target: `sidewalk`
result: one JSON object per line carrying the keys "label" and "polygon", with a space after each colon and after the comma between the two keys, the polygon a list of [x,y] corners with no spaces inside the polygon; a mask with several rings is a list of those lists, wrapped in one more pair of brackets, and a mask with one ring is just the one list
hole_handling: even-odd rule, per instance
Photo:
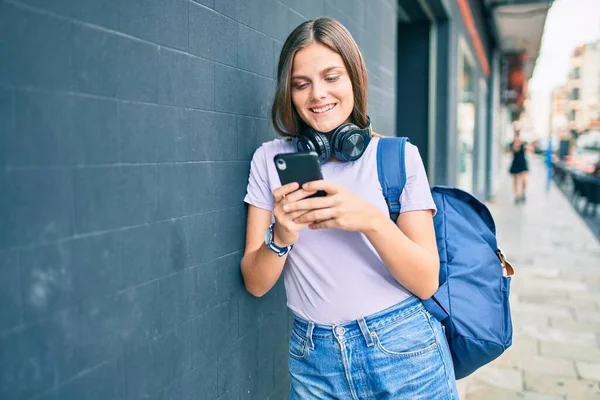
{"label": "sidewalk", "polygon": [[496,361],[477,371],[471,376],[458,382],[461,400],[525,399],[529,400],[578,399],[600,399],[600,244],[554,184],[547,193],[545,189],[545,169],[540,158],[530,157],[531,168],[527,204],[516,206],[512,203],[511,177],[503,178],[496,200],[488,205],[496,221],[499,244],[515,268],[515,276],[512,282],[511,301],[514,330],[512,347]]}

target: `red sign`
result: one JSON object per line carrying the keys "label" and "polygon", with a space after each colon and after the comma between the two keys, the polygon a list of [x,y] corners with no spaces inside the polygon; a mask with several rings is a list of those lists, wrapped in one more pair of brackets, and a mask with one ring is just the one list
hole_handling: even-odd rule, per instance
{"label": "red sign", "polygon": [[526,52],[521,53],[507,54],[503,56],[502,63],[501,78],[502,102],[505,104],[511,106],[512,111],[519,111],[523,109],[525,99],[527,92],[527,78],[524,68],[526,60]]}
{"label": "red sign", "polygon": [[469,5],[468,0],[457,0],[458,5],[467,31],[471,39],[474,48],[480,63],[481,67],[485,77],[488,77],[490,72],[489,62],[488,61],[479,35],[476,29],[474,19]]}

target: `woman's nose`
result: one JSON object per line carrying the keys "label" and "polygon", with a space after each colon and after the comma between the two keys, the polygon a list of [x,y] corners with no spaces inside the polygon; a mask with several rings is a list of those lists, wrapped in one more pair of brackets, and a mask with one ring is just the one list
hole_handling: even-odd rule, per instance
{"label": "woman's nose", "polygon": [[311,94],[313,100],[317,100],[323,98],[325,98],[327,94],[326,89],[323,84],[319,83],[313,83],[312,88]]}

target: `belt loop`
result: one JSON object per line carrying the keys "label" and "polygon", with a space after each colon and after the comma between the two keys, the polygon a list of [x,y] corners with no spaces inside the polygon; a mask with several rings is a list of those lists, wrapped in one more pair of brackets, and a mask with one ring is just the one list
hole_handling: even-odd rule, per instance
{"label": "belt loop", "polygon": [[367,347],[370,347],[374,345],[374,343],[372,335],[367,326],[366,322],[364,318],[362,318],[358,320],[359,327],[367,344]]}
{"label": "belt loop", "polygon": [[314,343],[312,339],[312,337],[315,324],[311,321],[309,321],[306,333],[306,338],[305,338],[310,350],[314,350]]}

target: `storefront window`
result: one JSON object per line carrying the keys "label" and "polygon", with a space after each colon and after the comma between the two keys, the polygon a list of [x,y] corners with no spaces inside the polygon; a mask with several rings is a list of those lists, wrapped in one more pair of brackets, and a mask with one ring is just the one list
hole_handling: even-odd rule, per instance
{"label": "storefront window", "polygon": [[472,62],[467,55],[463,47],[459,52],[459,73],[457,121],[458,123],[458,139],[457,143],[458,151],[458,173],[457,186],[466,191],[472,192],[473,188],[473,147],[474,147],[476,107],[475,100],[475,76]]}
{"label": "storefront window", "polygon": [[479,79],[479,91],[477,125],[478,125],[477,133],[475,135],[475,144],[476,148],[475,161],[476,166],[475,177],[476,186],[474,189],[474,194],[481,196],[485,196],[486,162],[487,154],[486,150],[487,138],[486,132],[487,112],[487,100],[487,86],[484,79]]}

